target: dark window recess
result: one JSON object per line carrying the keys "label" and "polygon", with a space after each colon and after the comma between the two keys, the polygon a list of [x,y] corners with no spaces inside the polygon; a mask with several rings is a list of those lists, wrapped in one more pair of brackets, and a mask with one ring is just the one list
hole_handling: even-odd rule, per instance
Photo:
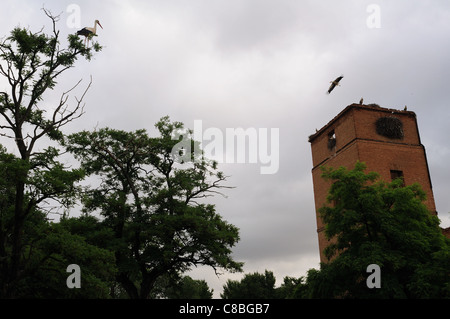
{"label": "dark window recess", "polygon": [[336,146],[336,139],[334,130],[333,130],[329,133],[328,134],[328,149],[331,150]]}
{"label": "dark window recess", "polygon": [[396,179],[401,179],[403,183],[403,187],[404,185],[404,180],[403,171],[399,170],[390,170],[391,180],[394,181]]}

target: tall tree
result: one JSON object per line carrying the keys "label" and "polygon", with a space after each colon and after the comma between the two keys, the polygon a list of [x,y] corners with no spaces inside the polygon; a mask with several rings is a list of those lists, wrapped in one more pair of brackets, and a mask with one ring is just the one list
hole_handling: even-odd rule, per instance
{"label": "tall tree", "polygon": [[[378,174],[373,172],[365,173],[365,164],[358,162],[352,170],[342,168],[324,168],[323,177],[332,181],[328,199],[333,205],[322,207],[320,212],[325,224],[327,237],[334,239],[326,249],[325,253],[332,260],[322,265],[320,271],[312,270],[308,273],[307,283],[308,289],[304,296],[317,298],[450,298],[450,241],[444,237],[439,226],[439,219],[430,213],[424,204],[425,193],[418,184],[403,186],[403,181],[398,179],[389,183],[378,180]],[[369,288],[366,281],[369,275],[367,268],[372,264],[380,266],[380,276],[381,288]]]}
{"label": "tall tree", "polygon": [[61,74],[74,66],[78,57],[83,57],[89,60],[93,52],[101,49],[98,43],[87,49],[76,35],[68,35],[65,49],[60,44],[60,33],[56,28],[58,17],[53,16],[48,10],[43,10],[52,22],[52,32],[48,34],[43,33],[43,29],[34,33],[27,29],[17,27],[11,31],[11,35],[0,43],[0,75],[4,77],[10,88],[0,92],[0,114],[3,121],[0,124],[0,135],[14,140],[19,156],[15,161],[14,168],[15,173],[13,191],[14,203],[12,207],[13,217],[10,224],[2,224],[0,238],[0,295],[7,297],[14,297],[17,282],[26,275],[22,257],[27,244],[24,240],[24,224],[37,210],[38,206],[48,200],[53,199],[65,204],[70,203],[74,193],[74,183],[82,178],[82,171],[66,169],[58,160],[59,148],[49,146],[38,151],[35,150],[38,142],[50,139],[58,140],[62,135],[61,128],[71,121],[79,117],[83,112],[83,95],[71,109],[67,104],[68,98],[73,88],[63,93],[58,104],[49,112],[48,106],[43,106],[43,94],[54,89]]}
{"label": "tall tree", "polygon": [[[118,271],[116,279],[131,298],[149,298],[158,278],[163,276],[180,274],[196,265],[207,265],[217,269],[239,271],[242,265],[231,258],[231,249],[239,239],[238,228],[224,221],[220,215],[216,213],[214,205],[198,202],[200,200],[217,192],[226,177],[217,170],[217,163],[202,159],[182,164],[176,162],[173,156],[173,150],[180,139],[173,139],[174,131],[184,128],[181,122],[171,123],[167,116],[155,124],[162,136],[150,139],[145,130],[128,132],[106,128],[91,132],[85,131],[68,136],[66,141],[67,149],[74,154],[87,174],[98,176],[101,181],[100,186],[87,192],[84,201],[85,212],[99,211],[104,218],[104,225],[113,230],[115,239],[111,241],[109,247],[115,254]],[[193,156],[198,156],[193,146],[191,150]],[[191,145],[196,144],[189,138]]]}

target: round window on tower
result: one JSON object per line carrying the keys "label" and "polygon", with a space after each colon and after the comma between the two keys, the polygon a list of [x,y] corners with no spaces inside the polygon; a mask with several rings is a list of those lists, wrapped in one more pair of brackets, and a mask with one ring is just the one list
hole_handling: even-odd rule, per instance
{"label": "round window on tower", "polygon": [[385,117],[380,117],[376,122],[376,132],[380,135],[393,139],[403,139],[404,135],[403,128],[403,124],[401,120],[393,116],[389,116]]}

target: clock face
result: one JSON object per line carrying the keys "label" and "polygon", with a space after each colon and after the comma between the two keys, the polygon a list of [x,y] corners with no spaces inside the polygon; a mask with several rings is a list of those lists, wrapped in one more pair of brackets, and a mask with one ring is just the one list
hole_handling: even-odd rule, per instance
{"label": "clock face", "polygon": [[380,135],[393,139],[403,139],[404,135],[403,128],[403,124],[401,120],[393,116],[389,116],[385,117],[381,117],[377,120],[375,124],[376,128],[376,132]]}

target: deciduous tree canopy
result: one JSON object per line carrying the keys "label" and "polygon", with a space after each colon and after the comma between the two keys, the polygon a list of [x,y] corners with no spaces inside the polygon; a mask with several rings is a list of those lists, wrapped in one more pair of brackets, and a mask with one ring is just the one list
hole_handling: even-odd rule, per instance
{"label": "deciduous tree canopy", "polygon": [[145,131],[127,132],[107,128],[92,132],[82,132],[70,135],[65,143],[69,151],[75,154],[86,174],[94,174],[102,180],[100,186],[86,191],[83,201],[86,212],[98,211],[104,218],[102,224],[112,230],[114,237],[110,242],[108,248],[114,251],[118,270],[117,280],[132,298],[147,298],[158,278],[164,275],[182,273],[196,265],[204,265],[234,271],[241,270],[241,263],[235,262],[231,257],[231,249],[239,238],[238,229],[223,220],[211,204],[196,202],[223,187],[220,183],[225,180],[225,176],[217,170],[217,163],[205,159],[184,164],[177,164],[172,157],[172,150],[179,141],[172,139],[173,130],[183,128],[181,123],[171,123],[166,116],[155,125],[160,130],[161,137],[150,138]]}
{"label": "deciduous tree canopy", "polygon": [[[307,283],[308,289],[306,296],[316,298],[439,298],[450,297],[450,242],[442,234],[437,217],[431,214],[423,203],[425,193],[418,184],[403,186],[403,180],[397,179],[390,183],[379,180],[376,172],[365,173],[365,164],[357,163],[352,171],[341,167],[336,169],[324,168],[323,177],[333,182],[329,191],[328,201],[333,204],[319,209],[326,226],[326,235],[332,240],[326,250],[326,255],[332,259],[327,263],[322,264],[320,271],[312,270],[308,273]],[[379,265],[381,270],[381,288],[369,289],[366,284],[367,268],[371,264]]]}
{"label": "deciduous tree canopy", "polygon": [[42,204],[50,200],[60,202],[62,206],[70,206],[76,192],[74,184],[83,178],[83,173],[79,170],[68,169],[57,160],[60,154],[58,147],[40,145],[40,150],[36,151],[37,142],[61,139],[63,134],[60,128],[83,114],[82,96],[72,108],[67,103],[69,94],[72,90],[62,93],[60,100],[48,114],[42,104],[44,93],[54,89],[61,74],[74,66],[79,57],[90,59],[94,50],[98,52],[101,48],[97,43],[91,48],[85,48],[76,35],[68,35],[66,48],[60,44],[60,33],[56,28],[57,18],[44,9],[52,24],[52,33],[46,34],[41,30],[34,33],[27,29],[18,27],[13,29],[9,37],[4,38],[0,44],[0,75],[10,87],[0,92],[0,136],[14,140],[19,155],[18,157],[2,152],[3,161],[2,166],[3,178],[8,177],[2,204],[8,207],[0,212],[0,296],[13,297],[17,295],[20,282],[34,271],[26,257],[34,247],[29,236],[26,232],[27,225],[42,208]]}

